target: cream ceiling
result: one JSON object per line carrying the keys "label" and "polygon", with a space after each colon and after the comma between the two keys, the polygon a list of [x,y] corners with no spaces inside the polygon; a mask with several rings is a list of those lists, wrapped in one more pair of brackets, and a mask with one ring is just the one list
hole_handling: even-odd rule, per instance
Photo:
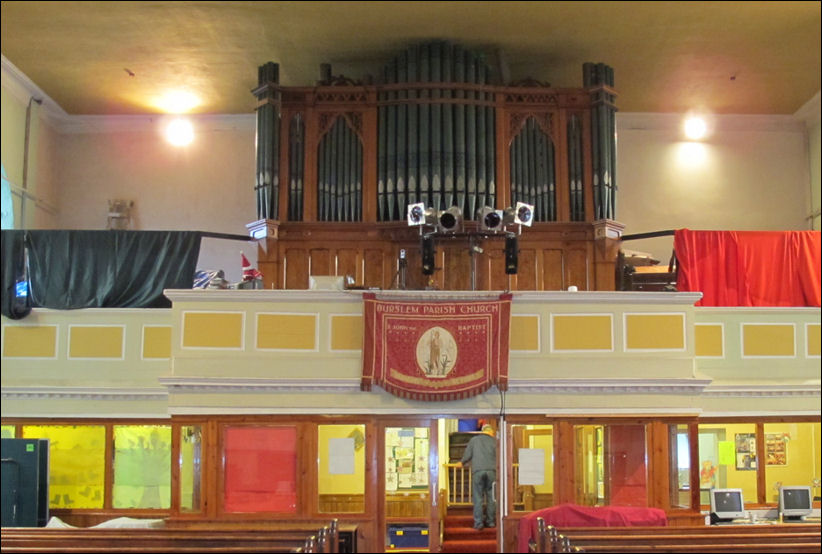
{"label": "cream ceiling", "polygon": [[503,59],[513,80],[529,77],[560,87],[581,87],[583,62],[602,62],[614,67],[618,109],[628,112],[682,112],[699,107],[715,113],[754,114],[793,114],[820,89],[820,1],[740,2],[240,2],[71,2],[3,1],[2,6],[2,54],[70,114],[138,114],[159,112],[153,103],[166,89],[187,89],[203,99],[196,113],[252,113],[258,66],[271,60],[280,64],[281,85],[310,86],[317,82],[320,63],[330,63],[334,74],[360,79],[367,74],[377,75],[385,62],[411,44],[431,39],[448,39],[485,54],[488,61]]}

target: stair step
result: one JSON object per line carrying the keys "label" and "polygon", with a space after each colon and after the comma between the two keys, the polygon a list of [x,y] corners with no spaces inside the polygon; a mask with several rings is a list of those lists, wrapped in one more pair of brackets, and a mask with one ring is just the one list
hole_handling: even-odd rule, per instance
{"label": "stair step", "polygon": [[485,528],[481,530],[477,530],[471,526],[462,526],[460,527],[447,527],[443,529],[444,536],[463,536],[467,535],[470,537],[496,536],[496,528]]}
{"label": "stair step", "polygon": [[450,515],[445,518],[446,525],[453,524],[459,526],[467,524],[472,526],[473,522],[473,514],[468,514],[466,515]]}
{"label": "stair step", "polygon": [[442,544],[442,552],[457,553],[476,553],[497,552],[497,545],[496,540],[491,541],[487,540],[461,540],[459,541],[447,541]]}
{"label": "stair step", "polygon": [[497,537],[496,528],[487,528],[479,530],[473,528],[473,513],[470,507],[456,509],[450,509],[448,514],[444,521],[442,551],[444,553],[490,553],[497,552]]}

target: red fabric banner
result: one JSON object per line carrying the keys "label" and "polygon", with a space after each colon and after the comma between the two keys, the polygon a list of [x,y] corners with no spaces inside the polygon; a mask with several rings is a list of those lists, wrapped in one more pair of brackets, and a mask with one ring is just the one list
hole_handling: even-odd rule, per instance
{"label": "red fabric banner", "polygon": [[675,231],[674,245],[678,263],[677,291],[702,291],[703,297],[696,306],[744,306],[819,307],[822,294],[822,273],[819,268],[822,245],[820,231],[796,231],[776,232],[754,231],[693,231],[685,229]]}
{"label": "red fabric banner", "polygon": [[511,294],[503,294],[497,299],[486,301],[410,301],[378,300],[375,294],[364,294],[364,333],[362,390],[369,391],[374,383],[394,395],[414,400],[438,401],[462,399],[478,395],[494,384],[501,390],[507,390]]}

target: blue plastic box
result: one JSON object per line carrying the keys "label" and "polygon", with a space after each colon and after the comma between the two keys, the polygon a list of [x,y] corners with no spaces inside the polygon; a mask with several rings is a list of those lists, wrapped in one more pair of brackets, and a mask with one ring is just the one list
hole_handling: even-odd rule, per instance
{"label": "blue plastic box", "polygon": [[388,525],[388,542],[390,548],[429,548],[429,532],[428,525],[421,524],[417,525],[402,524],[400,525]]}

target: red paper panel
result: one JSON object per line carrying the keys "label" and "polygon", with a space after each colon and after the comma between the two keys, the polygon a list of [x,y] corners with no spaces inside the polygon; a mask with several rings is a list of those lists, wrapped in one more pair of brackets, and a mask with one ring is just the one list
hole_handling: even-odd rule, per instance
{"label": "red paper panel", "polygon": [[296,429],[292,427],[227,427],[225,433],[225,504],[224,508],[226,512],[278,512],[292,513],[296,511]]}

